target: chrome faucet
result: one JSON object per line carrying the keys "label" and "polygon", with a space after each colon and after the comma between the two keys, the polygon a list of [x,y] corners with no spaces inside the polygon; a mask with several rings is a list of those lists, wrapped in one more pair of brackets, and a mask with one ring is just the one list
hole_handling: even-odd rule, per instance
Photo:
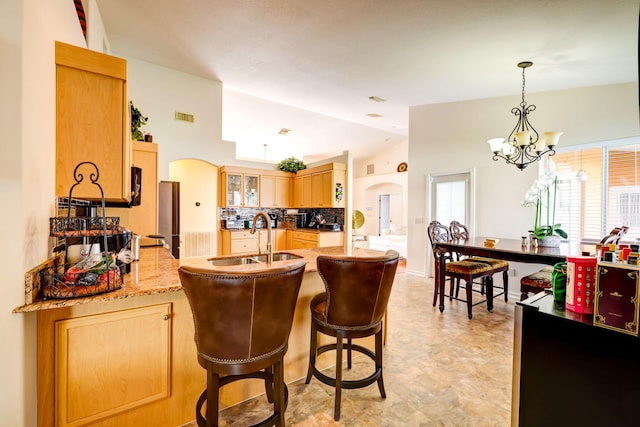
{"label": "chrome faucet", "polygon": [[[267,213],[263,212],[258,212],[254,217],[252,223],[251,233],[255,235],[256,229],[257,221],[259,217],[263,217],[265,224],[266,222],[268,232],[267,237],[267,263],[268,265],[272,264],[273,259],[273,255],[271,239],[272,229],[271,223],[271,219]],[[260,254],[260,245],[258,244],[258,250]],[[258,243],[261,242],[258,237]]]}

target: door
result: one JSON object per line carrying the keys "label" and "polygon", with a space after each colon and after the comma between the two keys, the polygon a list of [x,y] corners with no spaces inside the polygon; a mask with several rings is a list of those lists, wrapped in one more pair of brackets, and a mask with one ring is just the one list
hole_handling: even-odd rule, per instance
{"label": "door", "polygon": [[430,216],[431,220],[436,220],[447,227],[452,220],[456,220],[463,224],[467,225],[473,234],[473,219],[471,213],[471,190],[472,172],[468,172],[438,175],[430,175],[431,209]]}
{"label": "door", "polygon": [[[430,204],[430,208],[429,213],[430,221],[435,220],[448,227],[452,220],[456,220],[469,228],[471,234],[474,235],[473,200],[473,191],[474,169],[469,171],[445,174],[429,175],[429,186],[430,196],[426,198]],[[428,275],[433,276],[434,269],[433,260],[433,254],[430,249],[427,253],[427,265],[429,270]]]}
{"label": "door", "polygon": [[382,235],[382,231],[390,228],[390,194],[380,194],[379,197],[379,222],[378,235]]}

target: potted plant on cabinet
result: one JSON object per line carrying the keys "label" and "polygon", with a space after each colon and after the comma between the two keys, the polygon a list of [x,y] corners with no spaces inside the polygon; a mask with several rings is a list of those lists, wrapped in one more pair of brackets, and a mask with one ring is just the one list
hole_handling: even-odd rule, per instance
{"label": "potted plant on cabinet", "polygon": [[297,159],[294,157],[289,157],[279,162],[278,167],[281,171],[288,172],[296,173],[300,170],[306,169],[307,167],[302,160]]}
{"label": "potted plant on cabinet", "polygon": [[568,236],[566,232],[560,228],[561,224],[555,223],[556,204],[558,183],[557,176],[551,172],[546,172],[536,180],[531,188],[528,190],[522,203],[523,206],[535,206],[536,211],[535,216],[534,229],[529,231],[538,242],[538,245],[548,247],[558,247],[560,243],[560,238],[567,238]]}
{"label": "potted plant on cabinet", "polygon": [[143,116],[139,109],[130,101],[131,123],[131,131],[132,139],[135,140],[140,141],[145,139],[143,134],[140,129],[141,126],[146,124],[148,120],[148,117]]}

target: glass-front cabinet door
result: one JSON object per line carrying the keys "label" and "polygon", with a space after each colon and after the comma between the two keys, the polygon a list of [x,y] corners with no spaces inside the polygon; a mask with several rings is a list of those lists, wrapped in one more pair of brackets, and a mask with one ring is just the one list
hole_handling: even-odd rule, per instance
{"label": "glass-front cabinet door", "polygon": [[258,206],[259,202],[259,176],[255,175],[244,175],[244,201],[243,206]]}
{"label": "glass-front cabinet door", "polygon": [[226,206],[241,206],[242,201],[241,197],[242,193],[242,175],[238,174],[232,174],[230,173],[226,175]]}

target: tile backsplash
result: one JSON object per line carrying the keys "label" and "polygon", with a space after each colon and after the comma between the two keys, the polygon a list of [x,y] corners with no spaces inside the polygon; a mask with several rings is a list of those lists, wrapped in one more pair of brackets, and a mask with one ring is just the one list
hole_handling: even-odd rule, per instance
{"label": "tile backsplash", "polygon": [[[295,228],[295,217],[286,213],[292,209],[270,208],[220,208],[220,220],[223,221],[221,227],[224,228],[225,220],[241,221],[250,220],[259,212],[265,212],[269,214],[276,214],[279,228]],[[327,223],[337,223],[344,226],[344,208],[329,208],[325,209],[319,208],[308,209],[304,208],[298,208],[297,212],[307,214],[307,223],[314,217],[320,217]]]}

